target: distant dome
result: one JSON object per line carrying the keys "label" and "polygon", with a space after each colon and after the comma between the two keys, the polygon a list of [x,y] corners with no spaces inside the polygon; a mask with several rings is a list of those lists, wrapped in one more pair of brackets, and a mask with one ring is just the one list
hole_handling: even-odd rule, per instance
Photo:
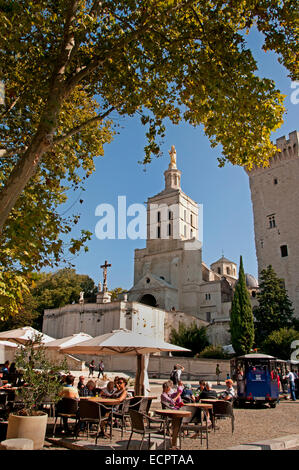
{"label": "distant dome", "polygon": [[248,273],[246,273],[245,276],[246,280],[246,284],[249,289],[259,288],[258,287],[258,282],[256,278],[252,275]]}

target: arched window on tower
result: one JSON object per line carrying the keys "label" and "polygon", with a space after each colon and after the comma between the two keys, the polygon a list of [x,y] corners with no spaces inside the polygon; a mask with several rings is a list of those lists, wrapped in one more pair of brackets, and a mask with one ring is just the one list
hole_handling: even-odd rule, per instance
{"label": "arched window on tower", "polygon": [[161,238],[161,228],[159,225],[157,228],[157,238]]}
{"label": "arched window on tower", "polygon": [[171,223],[169,223],[168,226],[168,236],[171,236],[172,234],[172,230]]}

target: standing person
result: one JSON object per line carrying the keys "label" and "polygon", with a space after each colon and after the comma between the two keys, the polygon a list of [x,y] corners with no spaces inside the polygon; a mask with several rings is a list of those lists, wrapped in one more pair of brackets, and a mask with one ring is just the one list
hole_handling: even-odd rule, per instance
{"label": "standing person", "polygon": [[184,367],[179,364],[178,364],[174,365],[174,366],[170,376],[170,380],[172,381],[174,386],[177,386],[179,381],[181,380],[181,375],[184,370]]}
{"label": "standing person", "polygon": [[287,368],[285,378],[288,379],[290,388],[290,392],[291,398],[293,401],[296,401],[295,390],[295,376],[293,372],[288,369]]}
{"label": "standing person", "polygon": [[93,375],[95,367],[95,362],[96,361],[92,360],[89,365],[89,375],[88,377],[90,377],[90,376],[93,377]]}
{"label": "standing person", "polygon": [[218,363],[216,366],[216,371],[217,385],[220,385],[220,377],[221,371]]}
{"label": "standing person", "polygon": [[105,367],[104,366],[104,362],[101,360],[99,364],[98,373],[98,377],[99,379],[101,375],[104,376],[104,371]]}

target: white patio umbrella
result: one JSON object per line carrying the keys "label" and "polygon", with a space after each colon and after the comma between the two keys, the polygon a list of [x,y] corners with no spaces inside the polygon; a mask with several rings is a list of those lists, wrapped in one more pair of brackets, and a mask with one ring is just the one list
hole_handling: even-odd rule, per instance
{"label": "white patio umbrella", "polygon": [[115,330],[110,333],[98,336],[82,343],[69,347],[61,348],[61,351],[70,354],[106,355],[113,355],[120,354],[137,356],[137,369],[135,383],[135,393],[139,395],[148,395],[149,390],[147,368],[149,354],[161,351],[189,351],[189,349],[183,348],[142,334],[123,329]]}
{"label": "white patio umbrella", "polygon": [[35,329],[31,327],[22,327],[15,329],[2,332],[0,332],[0,340],[10,341],[15,343],[22,344],[26,344],[27,340],[32,340],[37,334],[42,335],[42,343],[46,343],[55,339],[47,335],[42,333]]}
{"label": "white patio umbrella", "polygon": [[82,342],[92,339],[92,336],[86,333],[84,333],[80,332],[67,337],[62,338],[53,340],[46,343],[43,345],[48,349],[57,350],[61,351],[61,348],[67,347],[71,347]]}
{"label": "white patio umbrella", "polygon": [[1,340],[0,342],[0,346],[8,347],[9,348],[13,348],[13,349],[18,347],[18,344],[14,343],[14,342]]}

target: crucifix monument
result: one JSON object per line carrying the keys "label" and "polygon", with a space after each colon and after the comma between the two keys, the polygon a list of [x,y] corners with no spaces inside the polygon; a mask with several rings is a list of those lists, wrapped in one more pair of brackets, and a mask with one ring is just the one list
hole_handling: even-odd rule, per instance
{"label": "crucifix monument", "polygon": [[103,270],[103,288],[100,281],[99,284],[99,291],[97,295],[97,303],[106,303],[111,302],[111,295],[108,291],[107,282],[107,268],[112,266],[110,263],[109,265],[106,259],[104,264],[100,266]]}

